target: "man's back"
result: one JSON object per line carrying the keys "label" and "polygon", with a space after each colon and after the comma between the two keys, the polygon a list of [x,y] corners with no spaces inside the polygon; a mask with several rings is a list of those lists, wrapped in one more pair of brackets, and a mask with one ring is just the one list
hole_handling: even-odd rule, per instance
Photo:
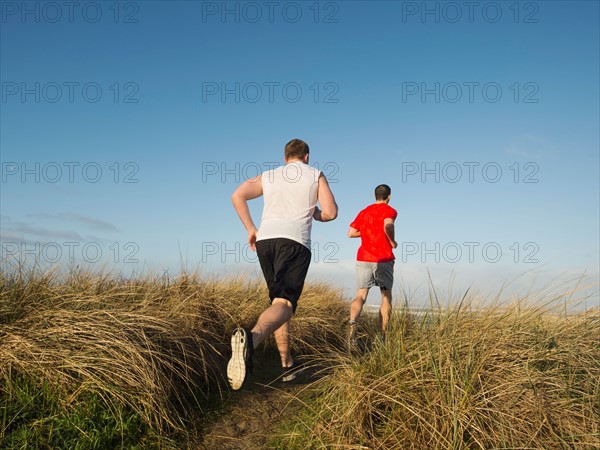
{"label": "man's back", "polygon": [[258,233],[258,240],[277,238],[288,238],[310,248],[310,236],[314,211],[316,204],[319,184],[318,183],[320,171],[300,161],[296,161],[263,173],[261,178],[264,198],[264,205],[261,223]]}
{"label": "man's back", "polygon": [[358,250],[357,257],[357,261],[376,262],[381,262],[394,261],[394,257],[391,244],[385,232],[384,225],[385,218],[389,218],[395,220],[397,216],[397,211],[385,203],[375,203],[362,210],[350,226],[355,229],[360,231],[361,245]]}

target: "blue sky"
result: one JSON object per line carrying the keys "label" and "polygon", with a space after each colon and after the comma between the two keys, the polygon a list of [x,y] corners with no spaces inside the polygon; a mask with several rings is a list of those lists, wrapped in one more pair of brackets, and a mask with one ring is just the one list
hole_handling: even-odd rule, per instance
{"label": "blue sky", "polygon": [[[514,286],[522,289],[586,273],[597,284],[599,259],[599,2],[481,2],[470,11],[462,2],[179,2],[139,1],[135,2],[87,2],[75,7],[63,2],[3,2],[0,35],[2,96],[0,105],[1,189],[1,234],[3,263],[19,252],[30,261],[37,256],[43,264],[67,265],[72,262],[130,272],[152,271],[176,274],[182,266],[208,274],[259,273],[254,256],[244,248],[246,234],[230,203],[230,194],[243,179],[282,162],[284,144],[292,138],[303,138],[311,147],[311,161],[327,174],[341,211],[336,222],[313,225],[314,259],[308,278],[329,280],[350,295],[354,288],[353,262],[359,242],[345,237],[349,223],[372,199],[375,185],[387,182],[392,188],[392,206],[398,209],[396,277],[412,290],[426,292],[427,270],[436,283],[446,286],[453,277],[461,290],[472,283],[490,291],[520,275]],[[260,222],[260,200],[251,205],[256,223]]]}

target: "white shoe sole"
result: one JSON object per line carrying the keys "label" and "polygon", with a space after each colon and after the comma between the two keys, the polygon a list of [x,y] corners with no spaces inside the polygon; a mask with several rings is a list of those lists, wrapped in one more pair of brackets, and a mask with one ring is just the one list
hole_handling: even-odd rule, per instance
{"label": "white shoe sole", "polygon": [[293,366],[287,369],[292,369],[292,371],[282,376],[282,378],[281,378],[283,382],[288,382],[292,381],[296,379],[298,374],[304,370],[300,365],[296,365],[296,362],[294,362]]}
{"label": "white shoe sole", "polygon": [[245,330],[241,328],[237,328],[234,332],[231,339],[232,355],[227,367],[227,372],[228,380],[233,390],[239,390],[243,384],[246,376],[247,335]]}
{"label": "white shoe sole", "polygon": [[282,377],[282,381],[284,382],[288,382],[292,381],[296,379],[296,373],[292,373],[290,374]]}

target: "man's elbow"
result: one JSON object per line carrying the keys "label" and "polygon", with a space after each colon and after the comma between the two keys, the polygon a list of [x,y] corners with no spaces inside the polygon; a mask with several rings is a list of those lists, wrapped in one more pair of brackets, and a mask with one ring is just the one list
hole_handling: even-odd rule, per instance
{"label": "man's elbow", "polygon": [[335,210],[327,211],[321,211],[321,216],[324,222],[331,221],[336,219],[338,215],[338,212],[336,208]]}
{"label": "man's elbow", "polygon": [[231,196],[231,201],[235,209],[237,210],[243,202],[244,200],[242,196],[236,191]]}

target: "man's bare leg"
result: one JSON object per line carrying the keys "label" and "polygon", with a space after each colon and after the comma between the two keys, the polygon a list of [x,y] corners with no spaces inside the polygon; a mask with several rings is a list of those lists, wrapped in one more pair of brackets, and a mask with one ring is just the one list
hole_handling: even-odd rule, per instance
{"label": "man's bare leg", "polygon": [[348,323],[348,331],[347,340],[348,349],[352,351],[356,350],[358,345],[356,336],[357,332],[357,326],[356,322],[360,316],[365,302],[368,294],[368,288],[357,289],[356,295],[354,299],[351,303],[350,310],[350,319]]}
{"label": "man's bare leg", "polygon": [[379,315],[380,325],[380,330],[384,333],[386,331],[391,313],[392,307],[392,297],[391,290],[386,290],[382,289],[381,292],[382,297],[382,301]]}
{"label": "man's bare leg", "polygon": [[290,322],[288,321],[279,327],[274,333],[275,338],[278,350],[280,355],[282,367],[286,368],[292,366],[293,362],[291,353],[290,340]]}
{"label": "man's bare leg", "polygon": [[351,303],[350,310],[350,322],[355,322],[361,315],[364,304],[366,301],[368,293],[368,288],[357,289],[356,295],[354,299]]}
{"label": "man's bare leg", "polygon": [[[281,298],[275,298],[270,305],[260,316],[257,322],[251,331],[252,333],[253,343],[255,348],[271,334],[277,330],[283,325],[290,320],[293,314],[292,304],[288,300]],[[287,340],[289,340],[289,332]],[[289,342],[288,343],[288,350],[289,348]]]}

